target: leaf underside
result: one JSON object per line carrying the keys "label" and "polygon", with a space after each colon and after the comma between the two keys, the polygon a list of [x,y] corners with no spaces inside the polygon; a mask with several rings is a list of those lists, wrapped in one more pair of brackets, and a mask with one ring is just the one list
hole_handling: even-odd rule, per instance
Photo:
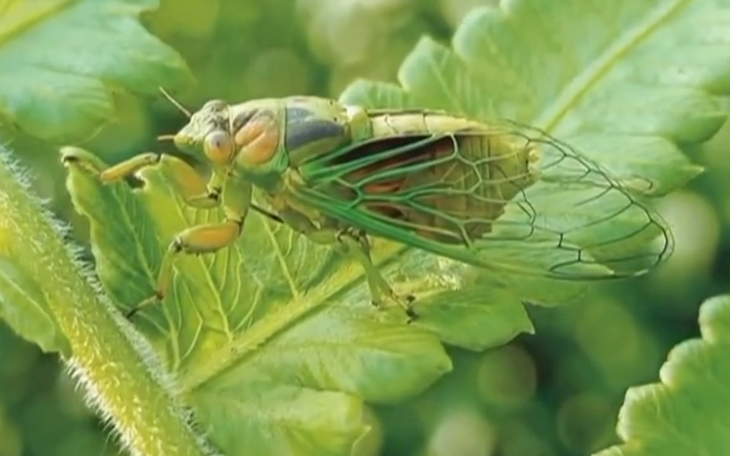
{"label": "leaf underside", "polygon": [[[375,259],[398,292],[415,292],[420,319],[408,326],[400,309],[373,310],[359,265],[325,248],[311,243],[253,213],[236,245],[217,254],[180,258],[171,292],[162,306],[145,310],[134,320],[178,376],[183,391],[200,412],[212,440],[230,455],[243,446],[270,454],[289,450],[301,454],[347,454],[353,441],[365,431],[360,412],[361,400],[383,403],[396,402],[421,392],[452,367],[442,342],[480,350],[500,344],[533,328],[519,299],[561,304],[581,291],[564,283],[532,279],[515,279],[496,285],[492,276],[458,263],[388,242],[376,242]],[[662,195],[692,179],[700,170],[678,151],[677,143],[697,143],[710,137],[724,121],[714,97],[730,89],[730,11],[725,0],[592,0],[524,0],[504,2],[502,9],[480,8],[468,16],[454,37],[452,50],[424,37],[405,61],[399,74],[400,86],[363,81],[356,82],[341,96],[344,101],[372,107],[414,106],[445,109],[480,119],[509,118],[544,129],[611,170],[621,182],[651,181],[647,195]],[[133,191],[126,183],[104,186],[78,169],[71,168],[68,183],[76,208],[90,220],[94,254],[101,280],[119,304],[127,309],[151,294],[164,250],[177,232],[194,224],[221,219],[218,212],[184,208],[163,167],[144,171],[145,188]],[[334,419],[316,412],[326,406],[337,411]],[[255,414],[262,404],[274,404],[268,414]],[[698,40],[696,30],[711,30],[710,38]]]}

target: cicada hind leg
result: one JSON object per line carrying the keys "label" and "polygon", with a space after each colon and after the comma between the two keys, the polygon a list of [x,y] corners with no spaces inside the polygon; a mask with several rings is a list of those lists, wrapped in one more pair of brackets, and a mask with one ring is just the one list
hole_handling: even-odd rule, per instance
{"label": "cicada hind leg", "polygon": [[376,307],[381,307],[388,298],[403,308],[410,322],[417,318],[412,305],[415,300],[415,296],[409,295],[402,296],[394,292],[392,288],[373,263],[370,254],[370,244],[365,232],[351,227],[342,228],[335,226],[322,227],[315,225],[309,217],[289,207],[283,207],[278,210],[278,216],[290,227],[317,244],[340,247],[344,254],[353,256],[363,267],[371,296],[372,303]]}
{"label": "cicada hind leg", "polygon": [[338,232],[337,239],[346,250],[350,254],[359,261],[363,267],[367,281],[373,305],[378,308],[382,307],[385,300],[391,300],[401,307],[407,315],[409,323],[419,317],[413,308],[413,304],[415,301],[415,296],[409,294],[403,295],[397,294],[373,263],[370,253],[371,246],[365,232],[361,230],[356,230],[349,227]]}

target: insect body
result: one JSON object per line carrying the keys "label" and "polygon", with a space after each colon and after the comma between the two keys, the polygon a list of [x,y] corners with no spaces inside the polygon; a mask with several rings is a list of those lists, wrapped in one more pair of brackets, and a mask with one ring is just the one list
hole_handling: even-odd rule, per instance
{"label": "insect body", "polygon": [[[185,230],[174,239],[164,259],[155,295],[140,306],[162,299],[168,288],[175,254],[212,252],[230,245],[239,237],[250,207],[253,185],[263,192],[273,217],[316,242],[341,246],[362,263],[375,305],[388,298],[402,305],[413,318],[412,297],[397,295],[370,261],[368,235],[390,239],[463,262],[496,271],[537,275],[566,279],[605,278],[641,274],[668,256],[672,240],[660,217],[636,201],[635,197],[594,163],[544,133],[509,122],[485,123],[434,110],[369,110],[314,96],[255,100],[233,106],[218,100],[207,102],[173,138],[178,148],[205,160],[214,171],[207,185],[189,168],[179,166],[178,178],[186,202],[197,207],[223,207],[227,219],[221,223],[200,225]],[[98,173],[102,180],[110,183],[166,158],[156,154],[143,154]],[[658,250],[648,252],[639,247],[658,236],[662,241]],[[87,165],[81,156],[66,154],[63,162]]]}

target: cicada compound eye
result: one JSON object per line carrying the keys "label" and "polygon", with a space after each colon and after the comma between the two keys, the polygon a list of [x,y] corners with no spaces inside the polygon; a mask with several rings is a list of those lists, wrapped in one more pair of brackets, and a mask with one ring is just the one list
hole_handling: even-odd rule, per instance
{"label": "cicada compound eye", "polygon": [[234,154],[234,148],[233,141],[230,135],[223,131],[216,131],[207,135],[204,142],[204,148],[206,156],[215,164],[224,165],[230,163]]}

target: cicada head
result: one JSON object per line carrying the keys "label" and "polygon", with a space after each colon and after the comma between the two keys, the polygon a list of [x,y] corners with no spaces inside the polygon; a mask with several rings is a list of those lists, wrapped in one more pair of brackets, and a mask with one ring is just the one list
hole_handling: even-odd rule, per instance
{"label": "cicada head", "polygon": [[174,143],[182,151],[210,162],[214,165],[229,162],[233,154],[233,144],[230,132],[229,105],[221,100],[213,100],[204,104],[202,108],[193,114],[188,122],[174,137]]}
{"label": "cicada head", "polygon": [[261,99],[231,106],[222,100],[213,100],[205,103],[201,109],[192,115],[189,123],[176,134],[174,142],[181,150],[203,158],[219,169],[232,169],[246,179],[265,190],[274,191],[281,183],[283,173],[288,165],[288,159],[285,149],[279,145],[285,117],[285,110],[280,99]]}

